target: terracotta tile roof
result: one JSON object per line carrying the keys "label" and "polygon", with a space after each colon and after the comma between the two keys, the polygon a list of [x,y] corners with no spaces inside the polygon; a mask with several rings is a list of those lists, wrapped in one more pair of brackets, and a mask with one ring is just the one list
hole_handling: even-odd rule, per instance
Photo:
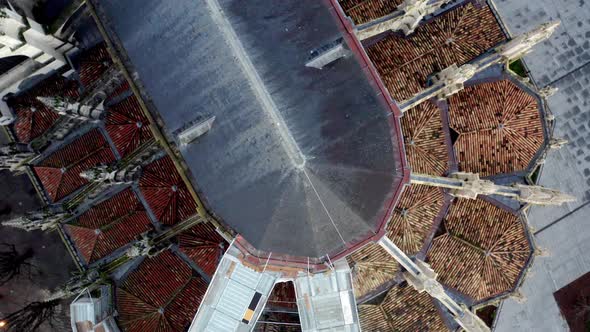
{"label": "terracotta tile roof", "polygon": [[184,220],[196,213],[197,205],[186,186],[182,180],[169,156],[166,156],[144,167],[142,175],[139,184],[141,190],[150,207],[159,221],[164,224],[170,225]]}
{"label": "terracotta tile roof", "polygon": [[95,129],[78,138],[68,145],[54,152],[34,167],[34,171],[41,182],[51,201],[55,202],[60,200],[88,183],[84,178],[80,177],[81,172],[87,170],[100,164],[109,164],[116,160],[107,142],[98,129]]}
{"label": "terracotta tile roof", "polygon": [[339,0],[340,4],[347,16],[351,17],[356,24],[363,24],[393,13],[404,0]]}
{"label": "terracotta tile roof", "polygon": [[209,223],[201,223],[179,235],[178,240],[179,249],[183,252],[199,266],[203,271],[209,275],[213,275],[222,256],[228,246],[224,239],[217,233],[214,226]]}
{"label": "terracotta tile roof", "polygon": [[449,109],[450,125],[459,135],[454,147],[459,169],[468,172],[478,173],[482,176],[489,176],[504,173],[509,173],[526,169],[543,144],[544,140],[543,126],[537,100],[509,80],[480,84],[467,88],[449,99]]}
{"label": "terracotta tile roof", "polygon": [[382,303],[378,304],[363,304],[358,306],[360,323],[363,331],[373,331],[377,332],[396,331],[402,332],[427,331],[448,331],[446,326],[437,309],[434,304],[433,299],[425,292],[419,293],[406,283],[402,285],[394,286],[387,294]]}
{"label": "terracotta tile roof", "polygon": [[378,290],[382,286],[388,282],[392,281],[399,270],[399,265],[379,244],[371,243],[347,257],[350,266],[353,272],[353,283],[356,299],[364,297]]}
{"label": "terracotta tile roof", "polygon": [[430,102],[426,102],[417,106],[405,113],[401,120],[407,159],[410,166],[414,172],[441,176],[445,174],[448,168],[449,154],[443,129],[443,124],[439,108]]}
{"label": "terracotta tile roof", "polygon": [[409,255],[414,255],[420,251],[424,244],[428,235],[434,224],[434,220],[440,212],[444,204],[444,196],[441,189],[439,188],[422,185],[412,185],[405,188],[394,211],[391,219],[387,226],[387,236],[402,250]]}
{"label": "terracotta tile roof", "polygon": [[136,97],[133,95],[114,105],[109,107],[105,123],[107,131],[112,140],[122,157],[125,157],[139,147],[140,145],[153,138],[153,136],[149,128],[149,122],[142,112],[140,105]]}
{"label": "terracotta tile roof", "polygon": [[91,208],[78,217],[74,223],[65,226],[74,244],[85,260],[89,264],[110,254],[115,250],[122,247],[131,242],[139,235],[153,228],[148,216],[142,204],[131,189],[126,189],[111,198],[96,205]]}
{"label": "terracotta tile roof", "polygon": [[130,332],[141,332],[150,331],[173,332],[185,331],[190,324],[207,289],[207,283],[201,278],[195,275],[188,265],[168,250],[155,257],[145,259],[121,284],[116,293],[116,301],[119,315],[118,320],[123,331]]}
{"label": "terracotta tile roof", "polygon": [[400,101],[407,99],[416,93],[423,89],[429,76],[442,70],[453,64],[462,65],[477,57],[506,39],[496,19],[488,6],[484,5],[480,8],[469,3],[459,8],[454,9],[417,28],[415,33],[407,38],[395,34],[391,34],[366,50],[375,65],[390,93],[395,100]]}
{"label": "terracotta tile roof", "polygon": [[16,120],[14,124],[14,129],[16,137],[19,142],[27,144],[50,129],[60,116],[55,112],[47,108],[43,103],[39,102],[36,98],[40,96],[47,97],[51,97],[58,96],[73,100],[79,98],[77,81],[69,80],[60,75],[56,74],[44,80],[25,92],[10,99],[8,103],[16,115]]}
{"label": "terracotta tile roof", "polygon": [[525,268],[532,251],[523,223],[519,217],[484,200],[474,200],[456,199],[444,221],[448,233],[435,238],[427,256],[433,269],[439,274],[438,278],[440,282],[478,301],[490,298],[501,294],[514,288],[521,273]]}
{"label": "terracotta tile roof", "polygon": [[100,43],[82,54],[79,61],[80,65],[78,72],[80,78],[80,82],[86,87],[91,85],[102,76],[107,69],[113,65],[112,60],[109,54],[105,43]]}

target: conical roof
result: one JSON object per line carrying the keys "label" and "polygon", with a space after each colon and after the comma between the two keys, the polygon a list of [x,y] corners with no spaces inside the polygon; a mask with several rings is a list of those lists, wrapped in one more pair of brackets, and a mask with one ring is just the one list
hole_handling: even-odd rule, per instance
{"label": "conical roof", "polygon": [[133,94],[118,103],[109,107],[107,113],[105,123],[106,129],[114,144],[121,156],[124,157],[131,153],[144,143],[153,138],[152,134],[149,127],[149,121],[144,115],[137,99]]}
{"label": "conical roof", "polygon": [[418,253],[424,245],[428,236],[432,231],[434,226],[436,217],[438,216],[445,203],[443,192],[440,188],[414,184],[405,188],[387,226],[387,236],[402,250],[409,255],[414,255]]}
{"label": "conical roof", "polygon": [[207,289],[207,283],[193,272],[187,264],[170,251],[166,251],[153,258],[147,258],[121,282],[116,291],[116,297],[119,325],[124,332],[144,332],[149,331],[172,332],[186,331],[198,309],[201,301]]}
{"label": "conical roof", "polygon": [[171,225],[185,220],[196,213],[197,206],[195,202],[169,156],[166,156],[151,163],[143,168],[139,184],[141,191],[158,221],[167,225]]}
{"label": "conical roof", "polygon": [[198,224],[190,229],[178,235],[178,245],[180,250],[184,253],[192,260],[206,273],[212,277],[223,254],[228,247],[227,242],[216,232],[215,228],[212,224],[203,222]]}
{"label": "conical roof", "polygon": [[406,112],[401,120],[404,141],[408,163],[412,170],[411,172],[443,176],[447,171],[449,160],[449,151],[443,125],[440,109],[431,102],[425,102]]}
{"label": "conical roof", "polygon": [[438,274],[438,280],[445,285],[475,300],[480,301],[497,296],[514,289],[533,252],[524,223],[519,216],[482,199],[473,200],[463,199],[456,199],[445,218],[446,233],[434,239],[432,246],[427,253],[427,257],[432,267]]}
{"label": "conical roof", "polygon": [[479,173],[482,177],[516,172],[526,170],[544,143],[544,129],[541,117],[539,100],[509,80],[494,81],[471,86],[450,97],[448,101],[450,125],[459,135],[454,147],[458,165],[460,170],[466,172]]}
{"label": "conical roof", "polygon": [[422,331],[439,332],[448,330],[438,308],[435,305],[435,299],[430,296],[427,292],[420,293],[406,283],[392,287],[380,304],[363,304],[358,306],[359,314],[359,318],[363,331],[401,331],[405,332],[416,331]]}

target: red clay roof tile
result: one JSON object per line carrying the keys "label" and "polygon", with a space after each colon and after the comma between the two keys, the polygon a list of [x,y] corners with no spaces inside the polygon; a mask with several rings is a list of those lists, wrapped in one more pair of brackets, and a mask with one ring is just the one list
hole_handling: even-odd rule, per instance
{"label": "red clay roof tile", "polygon": [[449,98],[449,109],[450,125],[459,135],[454,147],[459,169],[466,172],[478,173],[483,177],[525,170],[531,162],[544,143],[544,132],[537,99],[507,79],[495,82],[484,83],[469,87],[455,95]]}
{"label": "red clay roof tile", "polygon": [[95,129],[78,138],[68,145],[54,152],[34,167],[35,172],[48,195],[49,198],[53,203],[60,200],[88,183],[85,179],[80,176],[81,172],[89,169],[100,164],[109,164],[115,161],[115,157],[110,148],[109,145],[98,129]]}
{"label": "red clay roof tile", "polygon": [[142,112],[140,105],[136,97],[132,95],[117,104],[113,106],[109,107],[105,123],[107,131],[119,153],[124,157],[136,150],[140,145],[153,138],[153,136],[149,128],[149,122]]}
{"label": "red clay roof tile", "polygon": [[491,298],[511,290],[515,287],[522,272],[525,268],[532,251],[525,228],[520,217],[481,199],[476,200],[456,199],[444,221],[448,233],[435,238],[427,256],[433,269],[438,273],[440,282],[478,301]]}
{"label": "red clay roof tile", "polygon": [[150,164],[144,168],[139,184],[141,190],[150,207],[160,222],[167,225],[171,225],[185,220],[196,213],[197,205],[186,186],[182,180],[169,156],[166,156]]}

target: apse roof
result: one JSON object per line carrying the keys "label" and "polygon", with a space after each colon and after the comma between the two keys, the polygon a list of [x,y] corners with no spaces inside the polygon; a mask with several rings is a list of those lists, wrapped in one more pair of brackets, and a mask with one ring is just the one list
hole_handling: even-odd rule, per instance
{"label": "apse roof", "polygon": [[[129,69],[137,73],[138,82],[151,102],[149,106],[159,119],[167,137],[177,143],[176,134],[188,126],[214,116],[213,128],[194,143],[179,149],[202,199],[213,214],[240,234],[257,249],[278,254],[318,257],[342,252],[352,244],[377,234],[402,183],[403,158],[398,138],[399,124],[391,114],[392,109],[359,44],[334,13],[338,10],[326,1],[312,1],[303,6],[296,0],[277,1],[263,0],[252,1],[224,0],[196,6],[193,1],[182,0],[174,2],[129,0],[125,1],[106,0],[95,3],[110,34]],[[305,67],[312,51],[342,37],[355,54],[341,59],[321,70]]]}

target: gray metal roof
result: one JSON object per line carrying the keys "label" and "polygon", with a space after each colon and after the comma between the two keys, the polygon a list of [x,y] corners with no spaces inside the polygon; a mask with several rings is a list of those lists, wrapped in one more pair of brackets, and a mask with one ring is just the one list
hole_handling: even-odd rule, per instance
{"label": "gray metal roof", "polygon": [[181,0],[171,1],[149,0],[104,0],[95,2],[113,38],[118,40],[120,51],[128,57],[130,70],[136,72],[170,139],[177,140],[177,133],[214,115],[215,121],[210,131],[180,150],[202,198],[213,214],[232,227],[257,249],[278,254],[319,257],[341,251],[349,244],[373,235],[385,218],[401,178],[400,154],[389,106],[372,81],[368,79],[357,55],[341,59],[321,70],[304,66],[312,51],[343,36],[341,28],[323,0],[209,0],[203,1]]}
{"label": "gray metal roof", "polygon": [[234,332],[251,331],[254,327],[263,309],[276,281],[282,274],[277,272],[258,272],[243,265],[238,258],[239,250],[232,246],[226,252],[217,269],[190,327],[189,332]]}
{"label": "gray metal roof", "polygon": [[307,332],[332,331],[342,331],[349,332],[360,331],[359,319],[353,290],[351,272],[346,259],[342,259],[334,263],[334,269],[320,274],[308,275],[304,273],[300,273],[294,282],[297,296],[298,309],[301,322],[302,331]]}

